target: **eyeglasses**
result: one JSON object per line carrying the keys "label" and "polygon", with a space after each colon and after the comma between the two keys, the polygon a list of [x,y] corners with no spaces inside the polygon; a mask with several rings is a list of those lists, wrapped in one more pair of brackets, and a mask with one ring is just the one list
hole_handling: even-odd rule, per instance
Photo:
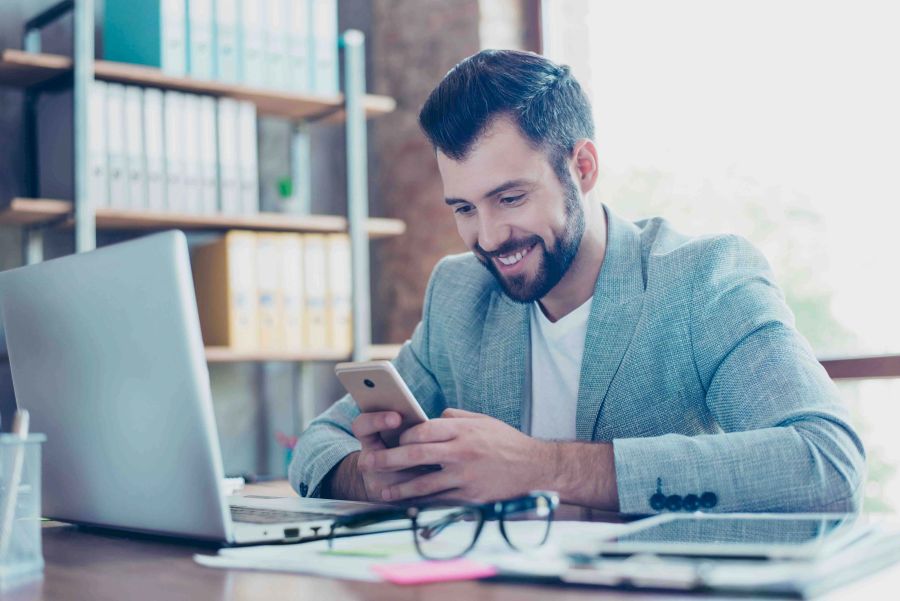
{"label": "eyeglasses", "polygon": [[544,545],[548,537],[554,513],[559,504],[559,497],[555,492],[535,491],[524,496],[482,504],[453,505],[443,504],[426,504],[373,510],[338,518],[332,523],[329,540],[332,545],[337,528],[355,529],[395,520],[409,520],[408,527],[412,530],[415,547],[424,559],[453,559],[466,554],[474,547],[487,521],[498,521],[501,534],[508,545],[515,550],[526,550]]}

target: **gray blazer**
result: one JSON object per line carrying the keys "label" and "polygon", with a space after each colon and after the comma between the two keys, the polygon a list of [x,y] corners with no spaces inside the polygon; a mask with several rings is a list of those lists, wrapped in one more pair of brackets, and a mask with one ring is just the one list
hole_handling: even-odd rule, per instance
{"label": "gray blazer", "polygon": [[[613,442],[620,510],[629,513],[654,513],[650,499],[660,488],[664,496],[715,493],[715,511],[845,511],[857,508],[865,470],[864,447],[850,424],[835,387],[794,325],[793,317],[764,257],[745,239],[728,235],[691,238],[677,232],[662,218],[630,223],[608,210],[607,253],[595,289],[586,335],[577,406],[577,439]],[[393,363],[429,416],[436,416],[449,406],[489,415],[529,432],[530,354],[528,306],[512,301],[471,253],[444,258],[435,268],[427,289],[422,320]],[[291,484],[303,496],[319,496],[321,479],[347,454],[360,448],[349,427],[359,410],[347,395],[313,421],[298,442],[290,471]]]}

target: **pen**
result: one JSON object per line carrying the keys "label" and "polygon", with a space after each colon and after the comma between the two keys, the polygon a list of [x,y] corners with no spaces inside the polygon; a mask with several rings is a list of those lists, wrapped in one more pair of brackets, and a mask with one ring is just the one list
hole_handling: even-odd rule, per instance
{"label": "pen", "polygon": [[0,502],[0,560],[5,558],[9,550],[17,502],[18,490],[22,474],[25,450],[24,444],[28,437],[29,423],[29,415],[27,410],[18,410],[15,415],[11,432],[14,437],[21,440],[16,444],[12,445],[12,468],[9,476],[7,489]]}

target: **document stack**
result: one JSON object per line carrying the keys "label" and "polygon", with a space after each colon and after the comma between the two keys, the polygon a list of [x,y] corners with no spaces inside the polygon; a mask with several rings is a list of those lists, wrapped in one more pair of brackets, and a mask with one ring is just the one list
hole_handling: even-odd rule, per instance
{"label": "document stack", "polygon": [[309,234],[230,231],[220,240],[195,249],[192,259],[197,300],[204,343],[209,346],[222,346],[241,351],[326,352],[350,355],[352,342],[350,241],[346,234]]}
{"label": "document stack", "polygon": [[338,94],[338,37],[337,0],[106,0],[104,4],[104,57],[108,60],[152,66],[172,75],[217,80],[279,90],[329,95]]}
{"label": "document stack", "polygon": [[256,110],[252,103],[190,94],[95,81],[91,92],[89,148],[92,197],[98,207],[128,210],[185,214],[212,214],[245,215],[257,213],[259,208]]}

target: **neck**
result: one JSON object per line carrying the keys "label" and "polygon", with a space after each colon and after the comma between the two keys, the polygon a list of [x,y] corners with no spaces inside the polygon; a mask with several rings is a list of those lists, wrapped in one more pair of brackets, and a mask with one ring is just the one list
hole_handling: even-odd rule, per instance
{"label": "neck", "polygon": [[606,252],[607,222],[605,211],[600,206],[596,219],[590,219],[595,211],[587,212],[585,216],[588,221],[577,253],[566,273],[560,281],[549,293],[539,300],[539,304],[544,313],[551,322],[555,322],[585,303],[593,294]]}

